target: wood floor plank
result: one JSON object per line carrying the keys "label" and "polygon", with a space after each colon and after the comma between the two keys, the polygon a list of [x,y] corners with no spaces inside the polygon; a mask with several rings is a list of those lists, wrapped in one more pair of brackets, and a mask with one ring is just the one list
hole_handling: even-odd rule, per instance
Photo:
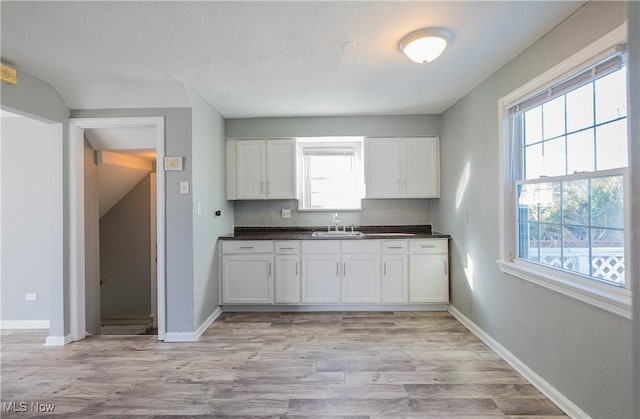
{"label": "wood floor plank", "polygon": [[[514,417],[567,418],[560,410],[447,312],[315,312],[311,313],[223,313],[196,343],[162,343],[152,336],[95,336],[61,347],[44,347],[45,331],[1,331],[0,402],[36,401],[55,404],[55,413],[67,418],[108,417],[147,418],[160,415],[184,418],[369,418],[479,418]],[[3,411],[2,417],[28,417],[33,416]]]}

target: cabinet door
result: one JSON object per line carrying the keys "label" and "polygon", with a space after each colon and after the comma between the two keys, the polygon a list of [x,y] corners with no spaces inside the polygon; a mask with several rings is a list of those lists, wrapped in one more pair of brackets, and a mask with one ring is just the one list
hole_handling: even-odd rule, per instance
{"label": "cabinet door", "polygon": [[409,255],[409,301],[414,302],[437,303],[449,303],[449,285],[448,276],[447,255]]}
{"label": "cabinet door", "polygon": [[288,140],[267,140],[267,162],[266,166],[267,174],[266,186],[265,190],[267,199],[295,199],[296,191],[296,176],[295,153],[295,139]]}
{"label": "cabinet door", "polygon": [[380,254],[373,254],[357,255],[349,254],[343,256],[343,272],[342,295],[342,301],[346,303],[371,303],[380,302],[381,287],[380,264]]}
{"label": "cabinet door", "polygon": [[408,296],[408,290],[407,255],[385,255],[383,258],[382,296],[382,301],[386,303],[406,303]]}
{"label": "cabinet door", "polygon": [[237,169],[236,173],[237,191],[237,199],[262,199],[265,197],[266,159],[265,140],[242,140],[237,142],[236,149]]}
{"label": "cabinet door", "polygon": [[400,186],[402,181],[400,171],[400,166],[399,143],[397,138],[378,138],[374,139],[365,139],[365,172],[366,198],[398,198],[400,195]]}
{"label": "cabinet door", "polygon": [[222,260],[223,266],[223,303],[273,303],[272,284],[272,265],[273,257],[270,255],[235,255],[223,256]]}
{"label": "cabinet door", "polygon": [[283,255],[277,255],[275,258],[275,278],[276,292],[275,299],[276,303],[300,303],[300,267],[299,256]]}
{"label": "cabinet door", "polygon": [[403,171],[402,178],[402,196],[408,198],[428,198],[439,197],[439,150],[437,137],[425,137],[421,138],[406,138],[401,140],[401,166]]}
{"label": "cabinet door", "polygon": [[325,255],[302,255],[302,303],[340,303],[340,265],[339,267],[340,259],[339,255],[323,254]]}

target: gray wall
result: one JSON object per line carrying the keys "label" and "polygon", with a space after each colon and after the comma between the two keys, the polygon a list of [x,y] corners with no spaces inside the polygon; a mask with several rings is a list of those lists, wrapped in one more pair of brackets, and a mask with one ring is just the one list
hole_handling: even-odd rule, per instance
{"label": "gray wall", "polygon": [[[298,211],[298,200],[247,200],[245,201],[235,201],[235,225],[245,227],[268,226],[320,226],[333,225],[331,217],[332,211]],[[370,225],[418,225],[431,224],[430,200],[424,199],[379,199],[379,200],[362,200],[362,211],[339,211],[340,225],[346,225],[353,224],[357,226]],[[287,219],[281,218],[281,209],[291,208],[291,218]]]}
{"label": "gray wall", "polygon": [[193,332],[194,319],[193,314],[193,246],[192,195],[179,195],[179,181],[191,181],[192,173],[192,125],[191,108],[151,108],[144,109],[71,110],[71,117],[129,117],[158,116],[165,117],[165,155],[170,156],[184,156],[184,171],[166,171],[165,195],[166,199],[166,304],[167,332]]}
{"label": "gray wall", "polygon": [[[60,251],[62,228],[62,197],[61,193],[62,167],[60,144],[52,138],[49,125],[29,118],[19,117],[2,117],[1,122],[1,180],[2,202],[1,215],[1,277],[1,320],[50,320],[51,283],[60,279],[62,255]],[[26,292],[37,293],[37,301],[25,301]]]}
{"label": "gray wall", "polygon": [[[214,311],[218,306],[218,267],[217,240],[219,236],[232,232],[234,224],[234,214],[233,203],[226,200],[226,185],[224,119],[210,104],[202,99],[197,93],[190,91],[189,96],[192,103],[193,135],[193,203],[194,207],[193,224],[194,253],[193,257],[194,317],[194,328],[199,327]],[[215,210],[221,210],[221,216],[214,217]]]}
{"label": "gray wall", "polygon": [[99,211],[98,168],[95,159],[95,153],[85,137],[84,148],[84,194],[85,252],[85,330],[89,333],[94,335],[100,333],[100,288],[99,282],[100,278]]}
{"label": "gray wall", "polygon": [[[66,140],[69,109],[54,89],[48,84],[18,69],[19,84],[15,85],[0,82],[0,94],[2,109],[17,112],[54,125],[59,132],[51,139],[53,149],[47,157],[51,161],[56,162],[55,172],[51,174],[51,191],[60,197],[54,206],[48,207],[48,212],[52,218],[48,228],[55,237],[55,245],[51,250],[50,254],[56,261],[49,272],[50,326],[49,336],[60,338],[68,334],[70,330],[69,313],[69,306],[63,302],[68,301],[69,289],[69,232],[68,181],[69,177],[67,157],[68,153]],[[20,214],[18,220],[25,222],[29,220]],[[4,199],[4,187],[2,193]]]}
{"label": "gray wall", "polygon": [[151,315],[150,266],[150,200],[150,178],[148,174],[100,219],[100,277],[107,279],[100,291],[100,318],[142,317]]}
{"label": "gray wall", "polygon": [[[316,136],[421,136],[440,134],[440,117],[436,115],[400,115],[396,116],[365,116],[319,117],[263,118],[237,119],[226,120],[226,137],[232,138]],[[318,226],[327,225],[330,220],[330,212],[322,211],[309,211],[297,212],[297,200],[271,201],[235,201],[235,226]],[[342,224],[375,225],[431,224],[430,199],[414,199],[412,200],[362,200],[363,211],[340,211],[340,220]],[[282,219],[279,211],[284,208],[292,208],[292,218]]]}
{"label": "gray wall", "polygon": [[[625,18],[626,4],[613,2],[594,2],[586,5],[485,81],[443,114],[441,132],[442,199],[432,202],[434,227],[452,234],[452,302],[454,306],[586,412],[594,418],[631,418],[631,322],[597,308],[500,272],[495,262],[498,258],[498,99],[517,88],[621,24]],[[456,194],[467,164],[471,173],[460,204],[456,207]],[[465,222],[465,212],[469,210],[469,223]],[[465,275],[465,268],[473,274]]]}

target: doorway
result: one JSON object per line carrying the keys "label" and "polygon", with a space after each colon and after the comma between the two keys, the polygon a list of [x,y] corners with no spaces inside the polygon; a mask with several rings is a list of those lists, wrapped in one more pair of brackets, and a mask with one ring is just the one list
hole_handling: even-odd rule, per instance
{"label": "doorway", "polygon": [[[157,162],[164,162],[164,117],[133,118],[76,118],[70,120],[70,194],[71,256],[70,283],[70,315],[72,341],[81,340],[86,336],[88,321],[95,322],[95,318],[87,319],[87,295],[91,296],[91,290],[87,287],[96,287],[94,282],[88,283],[88,269],[96,269],[95,265],[96,243],[85,222],[89,190],[85,186],[85,177],[88,166],[86,155],[87,141],[96,153],[96,160],[119,158],[111,154],[115,149],[123,158],[130,157],[140,159],[142,152],[153,152]],[[157,246],[148,246],[149,272],[155,271],[155,275],[149,274],[148,285],[151,291],[151,313],[158,313],[152,320],[157,327],[158,339],[163,340],[166,329],[165,312],[165,214],[164,172],[160,163],[160,170],[156,170],[154,194],[149,188],[149,196],[155,195],[155,211],[150,211],[148,229],[156,233],[149,236],[149,241],[156,240]],[[116,133],[129,132],[130,136],[114,135]],[[147,185],[151,185],[152,179],[150,173]],[[93,135],[99,130],[104,135]],[[110,280],[99,275],[101,279]]]}

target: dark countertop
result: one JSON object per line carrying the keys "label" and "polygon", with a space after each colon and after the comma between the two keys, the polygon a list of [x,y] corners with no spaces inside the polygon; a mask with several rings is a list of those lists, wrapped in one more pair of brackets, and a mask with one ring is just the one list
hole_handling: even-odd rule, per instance
{"label": "dark countertop", "polygon": [[[222,240],[360,240],[375,239],[379,240],[414,239],[441,238],[450,238],[450,235],[433,231],[430,225],[404,225],[402,226],[356,226],[353,230],[363,232],[365,236],[343,237],[312,237],[312,232],[317,231],[327,231],[327,226],[307,227],[236,227],[233,233],[218,237]],[[387,236],[375,235],[375,233],[401,233],[414,234],[411,236]]]}

